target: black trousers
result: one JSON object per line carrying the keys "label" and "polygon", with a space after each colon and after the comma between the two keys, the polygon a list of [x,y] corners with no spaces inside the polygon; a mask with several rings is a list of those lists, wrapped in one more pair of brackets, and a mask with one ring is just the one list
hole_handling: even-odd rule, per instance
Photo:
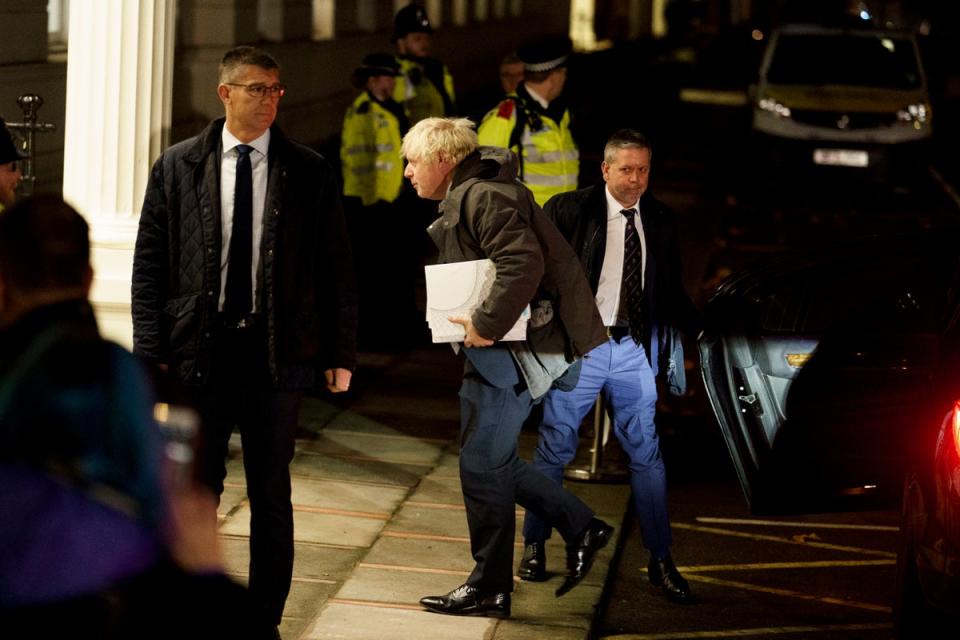
{"label": "black trousers", "polygon": [[219,336],[210,383],[195,392],[194,404],[200,412],[203,420],[199,473],[202,480],[218,496],[222,495],[226,473],[225,463],[230,435],[236,427],[240,431],[248,497],[251,509],[249,587],[253,598],[263,609],[267,619],[279,624],[290,587],[293,565],[293,519],[289,465],[293,457],[301,394],[271,389],[267,367],[265,330],[260,325],[245,329],[222,329]]}
{"label": "black trousers", "polygon": [[460,392],[461,424],[460,474],[471,542],[471,551],[477,564],[466,582],[485,593],[500,593],[513,591],[513,557],[516,523],[515,504],[519,504],[552,524],[568,542],[586,528],[594,514],[582,501],[518,456],[518,435],[534,403],[528,390],[514,387],[498,388],[486,380],[467,362]]}

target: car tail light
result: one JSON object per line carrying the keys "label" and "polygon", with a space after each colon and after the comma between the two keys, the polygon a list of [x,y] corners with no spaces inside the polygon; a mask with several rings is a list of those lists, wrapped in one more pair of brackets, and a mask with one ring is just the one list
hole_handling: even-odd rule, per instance
{"label": "car tail light", "polygon": [[952,432],[954,448],[958,456],[960,456],[960,401],[957,401],[954,406],[952,414]]}

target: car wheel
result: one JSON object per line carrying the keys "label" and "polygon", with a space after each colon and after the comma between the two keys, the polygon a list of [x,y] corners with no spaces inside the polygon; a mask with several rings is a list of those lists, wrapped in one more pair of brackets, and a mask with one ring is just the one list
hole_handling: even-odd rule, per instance
{"label": "car wheel", "polygon": [[900,532],[900,546],[897,557],[896,588],[894,606],[894,623],[895,637],[901,640],[916,638],[929,637],[931,616],[922,592],[916,560],[916,545],[922,530],[924,518],[922,490],[915,474],[907,474],[904,485]]}

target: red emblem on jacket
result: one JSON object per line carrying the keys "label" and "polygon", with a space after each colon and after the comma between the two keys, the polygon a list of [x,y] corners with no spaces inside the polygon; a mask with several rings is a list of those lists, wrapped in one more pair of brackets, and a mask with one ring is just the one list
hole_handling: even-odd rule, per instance
{"label": "red emblem on jacket", "polygon": [[514,111],[515,105],[514,101],[509,99],[502,102],[499,107],[497,114],[498,117],[506,119],[510,119]]}

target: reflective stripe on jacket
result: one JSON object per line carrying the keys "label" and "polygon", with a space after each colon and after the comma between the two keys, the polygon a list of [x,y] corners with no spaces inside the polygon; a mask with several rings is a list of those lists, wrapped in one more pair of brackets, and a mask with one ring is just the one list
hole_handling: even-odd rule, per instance
{"label": "reflective stripe on jacket", "polygon": [[360,197],[364,206],[372,205],[378,201],[393,202],[400,195],[403,179],[403,167],[400,155],[401,136],[399,123],[396,116],[373,100],[365,92],[356,98],[344,116],[340,153],[342,169],[344,196]]}
{"label": "reflective stripe on jacket", "polygon": [[[533,193],[537,203],[542,207],[551,196],[578,189],[579,153],[569,129],[570,112],[565,110],[559,123],[545,115],[540,114],[541,129],[533,130],[530,122],[524,122],[519,144],[510,149],[521,156],[522,171],[521,180]],[[479,141],[481,145],[509,147],[511,136],[517,123],[518,112],[517,101],[511,97],[502,102],[485,116],[478,130]]]}

